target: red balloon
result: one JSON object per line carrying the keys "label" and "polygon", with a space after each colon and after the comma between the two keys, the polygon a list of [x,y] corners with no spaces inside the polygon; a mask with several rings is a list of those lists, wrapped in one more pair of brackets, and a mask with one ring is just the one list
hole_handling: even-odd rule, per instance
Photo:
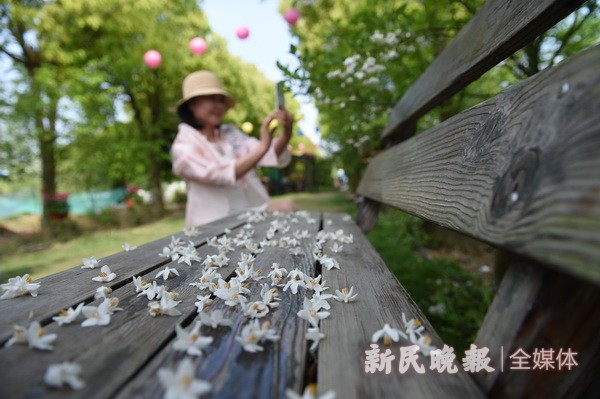
{"label": "red balloon", "polygon": [[189,45],[191,52],[197,55],[201,55],[205,53],[207,48],[207,44],[203,38],[199,37],[195,37],[190,41]]}
{"label": "red balloon", "polygon": [[239,26],[236,31],[236,35],[241,39],[245,39],[248,38],[249,34],[249,30],[248,27],[244,26]]}
{"label": "red balloon", "polygon": [[144,61],[149,68],[154,69],[158,68],[162,62],[162,58],[159,52],[155,50],[148,50],[144,55]]}
{"label": "red balloon", "polygon": [[300,16],[300,12],[296,9],[295,8],[291,8],[287,10],[286,10],[284,14],[284,19],[292,26],[296,24]]}

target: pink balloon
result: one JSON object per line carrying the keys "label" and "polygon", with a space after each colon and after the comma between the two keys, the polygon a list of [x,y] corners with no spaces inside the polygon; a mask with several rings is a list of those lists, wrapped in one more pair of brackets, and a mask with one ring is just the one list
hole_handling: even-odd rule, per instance
{"label": "pink balloon", "polygon": [[197,55],[201,55],[205,53],[206,51],[207,45],[204,39],[200,37],[195,37],[190,41],[189,45],[190,49],[193,53]]}
{"label": "pink balloon", "polygon": [[236,31],[236,35],[241,39],[246,39],[249,35],[249,31],[248,27],[244,26],[239,26]]}
{"label": "pink balloon", "polygon": [[149,68],[154,69],[158,68],[161,64],[162,58],[159,52],[155,50],[148,50],[144,55],[144,61]]}
{"label": "pink balloon", "polygon": [[295,8],[291,8],[287,10],[286,10],[284,14],[284,19],[292,26],[296,24],[300,16],[300,12],[296,9]]}

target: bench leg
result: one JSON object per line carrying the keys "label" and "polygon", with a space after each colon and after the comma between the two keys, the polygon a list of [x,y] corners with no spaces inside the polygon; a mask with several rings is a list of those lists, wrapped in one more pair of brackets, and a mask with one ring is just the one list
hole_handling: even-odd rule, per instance
{"label": "bench leg", "polygon": [[[600,366],[600,288],[577,278],[534,265],[529,260],[517,259],[511,263],[479,332],[475,343],[479,348],[488,346],[490,357],[497,367],[494,372],[473,374],[474,379],[490,397],[542,397],[546,398],[577,397],[600,391],[600,380],[596,377]],[[566,364],[560,365],[558,360],[565,360],[568,350],[577,353],[574,357],[577,364],[568,369]]]}

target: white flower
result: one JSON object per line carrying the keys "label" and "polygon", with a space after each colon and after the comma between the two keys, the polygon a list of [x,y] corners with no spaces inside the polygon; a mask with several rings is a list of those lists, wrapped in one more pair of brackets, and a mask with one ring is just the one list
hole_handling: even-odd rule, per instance
{"label": "white flower", "polygon": [[191,286],[194,286],[201,290],[209,288],[213,280],[222,278],[222,276],[217,272],[215,268],[209,268],[204,271],[198,282],[190,283]]}
{"label": "white flower", "polygon": [[124,242],[124,245],[123,243],[122,248],[126,251],[131,251],[136,249],[137,247],[138,246],[133,246],[128,243],[129,242]]}
{"label": "white flower", "polygon": [[228,282],[220,279],[218,283],[218,288],[214,291],[214,295],[225,301],[225,304],[229,306],[235,306],[239,303],[243,293],[249,293],[249,290],[243,287],[240,282],[237,278],[233,278]]}
{"label": "white flower", "polygon": [[251,254],[242,253],[240,256],[240,261],[238,262],[238,266],[241,267],[251,266],[255,260],[255,257]]}
{"label": "white flower", "polygon": [[431,338],[427,335],[422,335],[414,342],[410,342],[419,346],[420,351],[425,355],[423,356],[429,356],[431,352],[432,351],[438,349],[434,346],[430,345],[431,343]]}
{"label": "white flower", "polygon": [[196,229],[196,228],[185,228],[183,231],[185,236],[192,237],[198,236],[201,232]]}
{"label": "white flower", "polygon": [[136,293],[144,292],[148,286],[151,284],[146,280],[142,279],[142,278],[143,277],[139,276],[138,277],[134,276],[133,279],[133,283],[135,287]]}
{"label": "white flower", "polygon": [[97,326],[108,325],[110,322],[112,313],[110,309],[110,304],[105,299],[98,307],[94,306],[84,306],[82,309],[83,314],[86,318],[86,320],[82,322],[81,327]]}
{"label": "white flower", "polygon": [[149,313],[154,317],[158,315],[179,316],[181,315],[181,312],[175,308],[180,302],[173,299],[171,295],[163,295],[159,301],[155,301],[148,303],[149,308],[150,306]]}
{"label": "white flower", "polygon": [[274,342],[279,340],[280,336],[276,334],[276,330],[270,328],[271,324],[269,321],[264,321],[261,327],[262,334],[261,341],[268,340]]}
{"label": "white flower", "polygon": [[292,269],[288,274],[288,281],[282,290],[285,291],[290,288],[293,294],[297,294],[298,287],[305,287],[304,277],[304,273],[298,269]]}
{"label": "white flower", "polygon": [[343,248],[343,245],[340,245],[336,242],[335,241],[331,247],[332,252],[337,253],[341,252]]}
{"label": "white flower", "polygon": [[201,262],[201,259],[199,257],[195,247],[193,243],[189,241],[189,245],[180,249],[179,252],[180,256],[178,260],[178,263],[185,263],[189,266],[191,266],[191,261]]}
{"label": "white flower", "polygon": [[195,356],[202,356],[202,350],[211,344],[214,338],[202,336],[199,332],[201,326],[201,322],[196,322],[194,326],[190,332],[188,332],[179,325],[176,325],[177,338],[173,345],[173,349],[180,351],[185,351],[188,355]]}
{"label": "white flower", "polygon": [[272,308],[280,306],[277,301],[280,300],[278,296],[278,291],[276,287],[271,288],[268,284],[264,283],[262,286],[260,294],[263,302]]}
{"label": "white flower", "polygon": [[66,310],[63,310],[59,312],[58,316],[53,317],[53,320],[57,322],[60,327],[64,324],[69,324],[75,320],[79,315],[84,305],[84,302],[81,302],[74,310],[72,307]]}
{"label": "white flower", "polygon": [[241,301],[243,312],[248,316],[252,318],[261,318],[265,316],[269,313],[269,308],[267,304],[262,301],[256,301],[245,304],[245,300]]}
{"label": "white flower", "polygon": [[94,295],[94,299],[105,298],[106,298],[108,294],[112,293],[112,289],[110,287],[102,286],[100,287],[98,287]]}
{"label": "white flower", "polygon": [[295,230],[293,234],[296,239],[299,239],[308,238],[309,236],[308,230],[304,230],[300,231],[301,230]]}
{"label": "white flower", "polygon": [[85,385],[84,381],[80,377],[82,368],[78,363],[64,362],[63,363],[50,365],[47,369],[44,377],[44,381],[47,385],[58,388],[61,388],[67,384],[72,390],[81,390]]}
{"label": "white flower", "polygon": [[226,255],[225,253],[220,253],[214,258],[214,262],[216,266],[223,267],[228,265],[229,259]]}
{"label": "white flower", "polygon": [[96,277],[92,278],[93,281],[102,282],[109,282],[115,279],[116,278],[116,274],[112,272],[111,271],[109,267],[110,266],[105,265],[103,266],[102,266],[100,274]]}
{"label": "white flower", "polygon": [[276,341],[280,338],[273,329],[270,329],[270,323],[266,322],[261,326],[258,320],[253,320],[243,327],[240,336],[236,336],[236,340],[242,344],[244,350],[251,352],[263,351],[263,347],[258,344],[265,340]]}
{"label": "white flower", "polygon": [[[160,299],[164,290],[164,286],[158,286],[155,280],[154,282],[153,280],[152,284],[146,283],[148,284],[140,285],[140,288],[144,290],[137,295],[141,296],[145,295],[149,301],[155,298]],[[137,290],[137,285],[136,288]]]}
{"label": "white flower", "polygon": [[85,268],[94,269],[97,265],[99,261],[93,256],[89,257],[91,258],[82,258],[83,266],[80,268]]}
{"label": "white flower", "polygon": [[37,296],[37,291],[41,285],[38,283],[33,283],[33,281],[29,274],[26,274],[21,277],[20,276],[9,278],[8,282],[0,285],[0,289],[1,288],[6,291],[0,298],[1,299],[10,299],[22,295],[29,294],[33,297]]}
{"label": "white flower", "polygon": [[25,333],[26,337],[29,347],[41,350],[53,350],[53,346],[50,345],[56,340],[57,336],[56,334],[46,334],[44,328],[42,328],[39,322],[32,322],[28,328]]}
{"label": "white flower", "polygon": [[328,270],[331,270],[332,268],[341,269],[337,260],[327,255],[321,254],[323,253],[317,253],[319,254],[314,254],[315,259],[324,267]]}
{"label": "white flower", "polygon": [[317,327],[319,320],[329,317],[330,313],[325,311],[319,311],[321,308],[314,305],[308,298],[304,298],[304,308],[297,313],[297,316],[310,322],[313,327]]}
{"label": "white flower", "polygon": [[111,315],[115,312],[124,310],[121,308],[117,307],[119,303],[119,299],[115,297],[111,298],[109,298],[105,297],[103,302],[100,306],[104,305],[106,307],[106,311]]}
{"label": "white flower", "polygon": [[13,345],[14,344],[25,344],[28,342],[27,337],[26,330],[23,326],[14,325],[14,331],[13,336],[9,339],[5,345],[5,347],[9,347]]}
{"label": "white flower", "polygon": [[348,291],[348,287],[344,287],[340,292],[340,290],[336,290],[336,296],[333,297],[338,301],[346,303],[351,302],[355,300],[357,296],[357,294],[353,294],[354,288],[355,287],[351,287]]}
{"label": "white flower", "polygon": [[244,351],[255,353],[254,352],[262,351],[263,347],[259,345],[259,343],[262,337],[262,330],[259,325],[257,320],[253,320],[244,326],[241,331],[240,336],[236,336],[235,339],[242,344]]}
{"label": "white flower", "polygon": [[163,247],[162,252],[158,254],[160,255],[158,256],[165,258],[170,258],[172,262],[173,261],[178,260],[179,256],[179,252],[178,252],[177,248],[176,248],[169,246],[165,246],[167,247]]}
{"label": "white flower", "polygon": [[372,342],[375,343],[382,337],[384,338],[384,345],[391,345],[391,342],[398,342],[401,335],[405,340],[407,337],[401,330],[395,329],[391,327],[386,323],[382,329],[375,332],[372,337]]}
{"label": "white flower", "polygon": [[195,379],[195,369],[194,364],[190,358],[185,358],[179,365],[176,371],[170,369],[164,368],[159,369],[157,373],[160,383],[166,389],[164,399],[195,399],[204,394],[210,392],[211,388],[211,383],[204,381]]}
{"label": "white flower", "polygon": [[289,250],[290,254],[294,256],[298,256],[302,255],[302,249],[300,247],[296,247],[294,248],[290,248]]}
{"label": "white flower", "polygon": [[329,310],[331,307],[327,301],[329,299],[333,298],[333,295],[329,294],[323,294],[320,292],[315,292],[310,300],[313,305],[313,307],[323,309]]}
{"label": "white flower", "polygon": [[233,326],[233,321],[224,317],[224,314],[222,310],[214,310],[210,315],[205,313],[199,313],[200,321],[203,325],[211,326],[213,328],[217,328],[219,325],[224,326]]}
{"label": "white flower", "polygon": [[325,282],[326,281],[320,282],[322,276],[320,275],[314,278],[309,277],[311,276],[305,275],[305,286],[306,288],[314,291],[319,293],[329,288],[325,286],[324,287]]}
{"label": "white flower", "polygon": [[317,347],[321,339],[325,338],[325,334],[320,332],[319,328],[317,327],[309,327],[305,335],[305,339],[308,340],[312,340],[313,342],[309,350],[314,351]]}
{"label": "white flower", "polygon": [[194,303],[197,308],[197,312],[200,313],[204,310],[203,309],[210,305],[212,302],[211,295],[201,296],[203,295],[197,295],[197,297],[198,301]]}
{"label": "white flower", "polygon": [[165,280],[169,279],[172,275],[176,275],[179,276],[179,272],[174,268],[170,268],[167,266],[165,266],[165,269],[161,271],[157,274],[155,278],[163,277],[164,281]]}

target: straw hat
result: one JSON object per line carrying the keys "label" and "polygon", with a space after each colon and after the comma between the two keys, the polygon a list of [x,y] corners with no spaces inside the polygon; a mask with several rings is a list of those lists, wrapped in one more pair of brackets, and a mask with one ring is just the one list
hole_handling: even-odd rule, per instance
{"label": "straw hat", "polygon": [[228,109],[234,106],[235,102],[234,98],[231,96],[222,88],[222,84],[218,76],[209,71],[203,70],[201,71],[197,71],[192,73],[185,78],[182,85],[182,90],[183,98],[177,102],[177,107],[178,109],[186,102],[194,97],[218,94],[225,96],[227,109]]}

